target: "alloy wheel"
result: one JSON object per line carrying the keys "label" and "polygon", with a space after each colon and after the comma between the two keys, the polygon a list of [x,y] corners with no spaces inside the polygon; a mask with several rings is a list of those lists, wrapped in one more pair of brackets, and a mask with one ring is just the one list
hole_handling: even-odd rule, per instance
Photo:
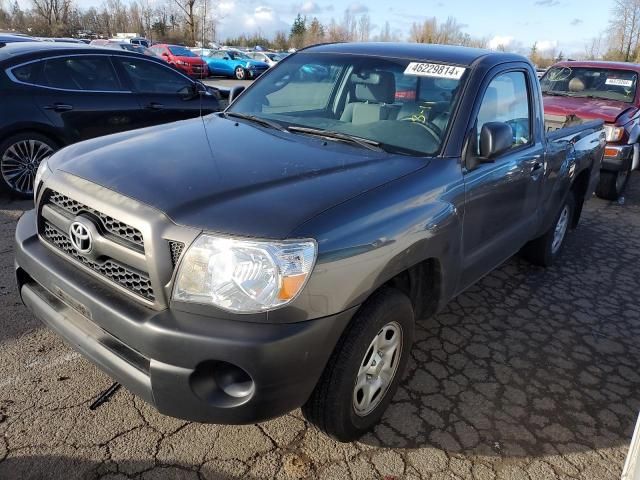
{"label": "alloy wheel", "polygon": [[565,205],[556,224],[551,249],[553,254],[557,253],[561,246],[567,232],[569,223],[569,206]]}
{"label": "alloy wheel", "polygon": [[36,173],[41,161],[48,157],[54,152],[53,148],[40,140],[26,139],[17,142],[9,146],[3,154],[0,165],[1,174],[6,183],[15,191],[22,194],[29,194],[33,192],[33,184]]}

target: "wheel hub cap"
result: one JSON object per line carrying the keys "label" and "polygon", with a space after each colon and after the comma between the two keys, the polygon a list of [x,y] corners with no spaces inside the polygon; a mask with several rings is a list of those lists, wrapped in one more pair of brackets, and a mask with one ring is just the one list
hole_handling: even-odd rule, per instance
{"label": "wheel hub cap", "polygon": [[353,405],[355,413],[359,416],[366,416],[378,406],[392,382],[395,376],[400,359],[402,347],[402,327],[396,322],[390,322],[378,332],[370,344],[361,362],[355,383],[353,394]]}
{"label": "wheel hub cap", "polygon": [[569,207],[565,205],[561,213],[557,223],[554,231],[554,235],[552,243],[552,253],[556,253],[559,249],[562,244],[568,228],[569,218]]}

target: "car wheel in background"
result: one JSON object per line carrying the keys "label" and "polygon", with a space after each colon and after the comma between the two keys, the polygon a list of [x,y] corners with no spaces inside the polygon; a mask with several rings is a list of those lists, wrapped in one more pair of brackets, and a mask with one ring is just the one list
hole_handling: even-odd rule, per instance
{"label": "car wheel in background", "polygon": [[235,78],[239,80],[244,80],[246,77],[246,70],[242,67],[239,66],[235,68],[234,73]]}
{"label": "car wheel in background", "polygon": [[414,312],[409,298],[397,289],[385,288],[375,294],[363,304],[344,332],[310,398],[302,408],[303,413],[308,420],[325,433],[342,442],[355,440],[378,423],[391,400],[403,375],[413,342],[414,322]]}
{"label": "car wheel in background", "polygon": [[57,144],[47,137],[34,132],[25,132],[11,136],[0,144],[0,189],[21,198],[30,198],[33,194],[33,182],[40,162],[51,155],[59,148]]}
{"label": "car wheel in background", "polygon": [[596,195],[601,198],[609,200],[617,200],[622,194],[628,182],[631,172],[631,161],[628,166],[621,170],[616,172],[608,171],[601,171],[600,180],[596,190]]}
{"label": "car wheel in background", "polygon": [[564,204],[552,225],[546,233],[536,239],[531,241],[524,246],[522,250],[522,254],[530,263],[541,266],[547,267],[552,265],[559,255],[566,240],[567,235],[571,227],[575,211],[576,200],[573,191],[570,191]]}

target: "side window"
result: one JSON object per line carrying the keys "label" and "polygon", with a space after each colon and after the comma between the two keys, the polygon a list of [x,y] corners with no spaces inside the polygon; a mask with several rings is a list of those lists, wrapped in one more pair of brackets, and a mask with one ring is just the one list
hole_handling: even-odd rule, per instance
{"label": "side window", "polygon": [[170,68],[153,62],[140,59],[119,57],[119,59],[135,90],[140,93],[149,93],[172,94],[187,93],[192,86],[192,82],[179,73],[174,71]]}
{"label": "side window", "polygon": [[[491,81],[484,95],[477,118],[477,131],[478,139],[483,125],[489,122],[505,122],[512,128],[513,136],[513,148],[529,143],[531,138],[530,125],[529,97],[527,84],[524,72],[509,72],[499,75]],[[476,153],[479,153],[479,141],[477,147]]]}
{"label": "side window", "polygon": [[73,90],[96,91],[110,92],[122,90],[117,78],[115,71],[108,56],[72,56],[68,57],[49,59],[44,62],[43,75],[43,84],[50,87]]}
{"label": "side window", "polygon": [[28,64],[13,68],[11,72],[17,81],[22,82],[29,84],[36,85],[43,85],[42,74],[43,61],[36,61]]}

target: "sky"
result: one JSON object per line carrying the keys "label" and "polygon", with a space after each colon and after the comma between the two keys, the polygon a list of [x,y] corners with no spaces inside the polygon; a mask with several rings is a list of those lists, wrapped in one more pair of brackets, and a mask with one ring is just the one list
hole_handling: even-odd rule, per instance
{"label": "sky", "polygon": [[[271,37],[277,30],[289,30],[292,22],[298,12],[310,18],[316,16],[323,22],[329,22],[333,17],[339,22],[347,9],[356,14],[369,13],[375,36],[388,20],[392,30],[399,33],[401,39],[406,40],[411,24],[434,16],[443,22],[450,15],[464,25],[464,30],[473,36],[489,38],[491,47],[502,43],[512,48],[528,50],[535,41],[540,50],[555,48],[567,55],[583,52],[585,43],[606,29],[613,0],[517,0],[414,0],[398,2],[387,0],[293,0],[289,2],[285,0],[215,0],[222,15],[219,27],[220,39],[244,33],[258,32]],[[75,0],[80,7],[100,6],[103,0]],[[20,4],[29,0],[17,0]]]}

